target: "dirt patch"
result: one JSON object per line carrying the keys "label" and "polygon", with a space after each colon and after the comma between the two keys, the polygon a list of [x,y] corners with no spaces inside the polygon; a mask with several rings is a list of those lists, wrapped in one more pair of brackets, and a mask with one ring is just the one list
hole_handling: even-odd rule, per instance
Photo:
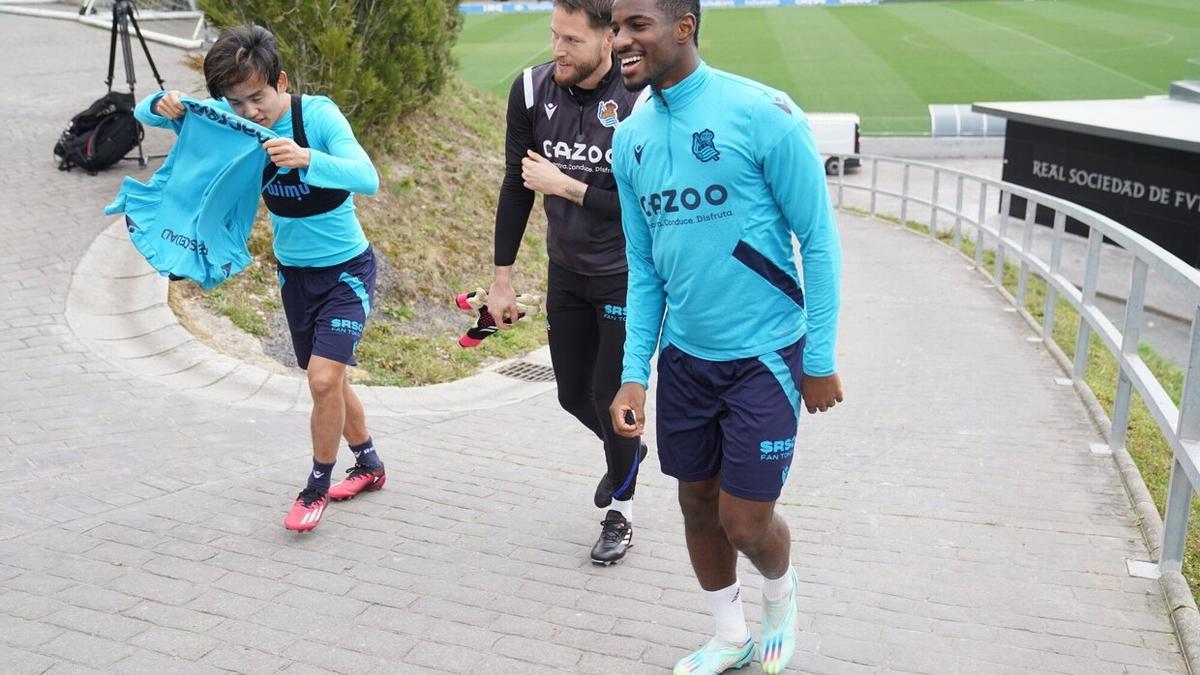
{"label": "dirt patch", "polygon": [[241,330],[226,316],[217,313],[208,307],[202,291],[197,285],[187,282],[172,282],[169,288],[168,303],[182,326],[209,347],[220,353],[263,368],[273,373],[297,376],[294,355],[289,366],[268,355],[260,339]]}
{"label": "dirt patch", "polygon": [[[304,378],[304,371],[298,369],[285,316],[282,311],[271,312],[265,319],[269,329],[268,335],[260,338],[241,330],[226,316],[220,314],[213,309],[198,286],[184,282],[170,284],[168,304],[183,327],[208,347],[227,356],[264,369],[272,373]],[[371,381],[371,374],[363,369],[351,366],[347,370],[352,383],[365,383]]]}

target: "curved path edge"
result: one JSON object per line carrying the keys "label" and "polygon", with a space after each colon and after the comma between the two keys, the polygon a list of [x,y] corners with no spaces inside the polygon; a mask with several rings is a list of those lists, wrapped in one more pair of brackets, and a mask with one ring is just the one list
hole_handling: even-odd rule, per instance
{"label": "curved path edge", "polygon": [[[240,406],[277,411],[308,411],[312,400],[302,375],[283,375],[213,350],[182,326],[167,303],[168,281],[148,266],[130,242],[120,217],[99,235],[88,248],[73,273],[66,304],[66,319],[72,331],[94,352],[108,362],[138,376],[157,381],[179,391]],[[554,382],[527,382],[496,373],[507,361],[455,382],[417,387],[372,386],[355,385],[355,390],[373,415],[417,415],[497,408],[517,403],[554,389]],[[549,366],[548,349],[544,347],[519,360]]]}

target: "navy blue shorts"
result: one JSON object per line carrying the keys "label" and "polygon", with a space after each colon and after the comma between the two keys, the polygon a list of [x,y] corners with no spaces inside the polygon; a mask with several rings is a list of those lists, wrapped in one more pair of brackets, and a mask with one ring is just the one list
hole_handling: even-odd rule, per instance
{"label": "navy blue shorts", "polygon": [[306,369],[312,354],[349,365],[358,365],[353,355],[370,313],[376,276],[376,264],[372,248],[368,247],[363,253],[346,262],[326,268],[277,266],[282,300],[299,368]]}
{"label": "navy blue shorts", "polygon": [[656,411],[658,451],[663,472],[683,481],[707,480],[719,475],[721,488],[733,496],[756,501],[777,501],[786,480],[794,452],[801,401],[800,388],[804,338],[795,344],[759,357],[717,362],[691,357],[670,344],[662,350],[658,362],[658,384]]}

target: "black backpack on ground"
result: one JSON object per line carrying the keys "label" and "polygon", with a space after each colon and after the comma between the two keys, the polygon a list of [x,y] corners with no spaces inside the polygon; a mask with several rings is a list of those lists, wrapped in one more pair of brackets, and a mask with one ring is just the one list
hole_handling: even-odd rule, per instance
{"label": "black backpack on ground", "polygon": [[93,174],[116,163],[138,146],[144,135],[143,126],[133,117],[134,99],[132,94],[111,91],[73,117],[54,147],[54,153],[59,159],[59,170],[68,170],[77,166]]}

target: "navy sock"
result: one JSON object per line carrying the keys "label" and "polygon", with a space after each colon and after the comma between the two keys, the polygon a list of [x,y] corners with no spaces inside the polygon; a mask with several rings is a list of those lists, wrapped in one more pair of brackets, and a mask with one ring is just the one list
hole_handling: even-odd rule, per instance
{"label": "navy sock", "polygon": [[311,489],[315,489],[323,493],[329,490],[331,483],[331,475],[336,462],[324,463],[320,463],[314,457],[313,462],[313,468],[309,476],[307,487]]}
{"label": "navy sock", "polygon": [[373,445],[373,439],[369,437],[366,441],[357,445],[350,445],[350,449],[356,459],[357,463],[375,469],[381,468],[383,465],[377,454]]}

